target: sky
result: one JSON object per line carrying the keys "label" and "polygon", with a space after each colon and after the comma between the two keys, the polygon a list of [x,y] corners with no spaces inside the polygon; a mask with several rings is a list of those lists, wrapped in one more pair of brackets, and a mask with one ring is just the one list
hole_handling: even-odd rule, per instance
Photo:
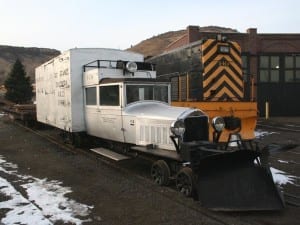
{"label": "sky", "polygon": [[142,41],[165,32],[185,29],[190,25],[206,26],[213,25],[236,29],[240,32],[245,32],[249,28],[257,28],[258,33],[300,33],[300,0],[220,0],[216,1],[190,0],[89,0],[0,0],[0,45],[51,48],[63,51],[73,48],[83,48],[87,47],[125,49]]}

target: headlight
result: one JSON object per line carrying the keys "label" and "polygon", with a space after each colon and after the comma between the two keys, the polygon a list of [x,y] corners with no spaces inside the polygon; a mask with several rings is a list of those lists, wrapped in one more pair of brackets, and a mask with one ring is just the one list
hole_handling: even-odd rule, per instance
{"label": "headlight", "polygon": [[221,45],[219,47],[219,52],[221,53],[228,54],[230,51],[230,47],[229,46]]}
{"label": "headlight", "polygon": [[225,125],[224,119],[221,117],[214,117],[212,120],[212,125],[214,129],[218,132],[220,132],[224,129]]}
{"label": "headlight", "polygon": [[173,122],[170,128],[171,132],[176,136],[182,136],[184,134],[185,130],[185,126],[183,121],[182,120],[178,120],[174,122]]}
{"label": "headlight", "polygon": [[134,62],[127,62],[126,64],[126,68],[129,72],[133,72],[132,73],[137,71],[137,64]]}

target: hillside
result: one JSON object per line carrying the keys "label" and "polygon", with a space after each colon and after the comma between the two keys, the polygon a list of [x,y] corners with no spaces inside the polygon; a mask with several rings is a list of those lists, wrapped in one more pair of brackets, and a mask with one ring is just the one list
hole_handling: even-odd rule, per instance
{"label": "hillside", "polygon": [[[143,54],[145,57],[154,56],[162,53],[167,46],[173,42],[186,35],[187,30],[179,30],[177,31],[171,31],[158,35],[142,41],[139,43],[128,49],[127,50]],[[235,29],[216,26],[207,26],[203,27],[199,27],[199,32],[204,33],[206,32],[211,33],[235,33],[239,32]]]}
{"label": "hillside", "polygon": [[136,45],[126,50],[128,50],[142,54],[145,56],[154,56],[160,54],[166,46],[180,38],[184,35],[185,35],[186,31],[184,30],[180,30],[178,31],[172,31],[164,33],[142,41]]}
{"label": "hillside", "polygon": [[22,47],[6,46],[0,45],[0,85],[3,84],[15,61],[18,57],[20,59],[22,63],[25,67],[27,75],[31,77],[31,81],[34,81],[34,73],[35,67],[36,67],[54,57],[60,54],[60,52],[56,50],[52,49],[42,48],[28,48]]}

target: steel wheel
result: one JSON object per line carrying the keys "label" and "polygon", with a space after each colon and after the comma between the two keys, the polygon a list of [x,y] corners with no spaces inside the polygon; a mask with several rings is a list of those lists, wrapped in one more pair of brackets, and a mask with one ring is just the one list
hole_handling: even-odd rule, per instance
{"label": "steel wheel", "polygon": [[176,177],[176,186],[179,192],[180,192],[187,197],[191,197],[194,192],[195,189],[194,184],[194,178],[192,169],[188,167],[183,167],[178,173]]}
{"label": "steel wheel", "polygon": [[170,170],[170,169],[167,163],[163,160],[158,160],[152,164],[151,172],[151,176],[155,183],[161,186],[165,186],[169,184]]}

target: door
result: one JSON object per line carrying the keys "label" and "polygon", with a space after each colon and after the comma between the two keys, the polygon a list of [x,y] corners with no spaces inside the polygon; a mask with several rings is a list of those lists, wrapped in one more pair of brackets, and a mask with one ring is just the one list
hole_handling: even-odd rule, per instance
{"label": "door", "polygon": [[124,142],[124,138],[122,122],[122,111],[121,102],[122,100],[121,95],[121,84],[106,84],[99,86],[99,94],[98,117],[98,135],[96,136],[106,139],[120,142]]}
{"label": "door", "polygon": [[88,87],[85,87],[85,118],[86,130],[89,135],[97,136],[98,128],[97,124],[98,122],[98,111],[99,111],[98,107],[98,102],[97,98],[98,94],[97,95],[98,90],[96,86],[92,86]]}

